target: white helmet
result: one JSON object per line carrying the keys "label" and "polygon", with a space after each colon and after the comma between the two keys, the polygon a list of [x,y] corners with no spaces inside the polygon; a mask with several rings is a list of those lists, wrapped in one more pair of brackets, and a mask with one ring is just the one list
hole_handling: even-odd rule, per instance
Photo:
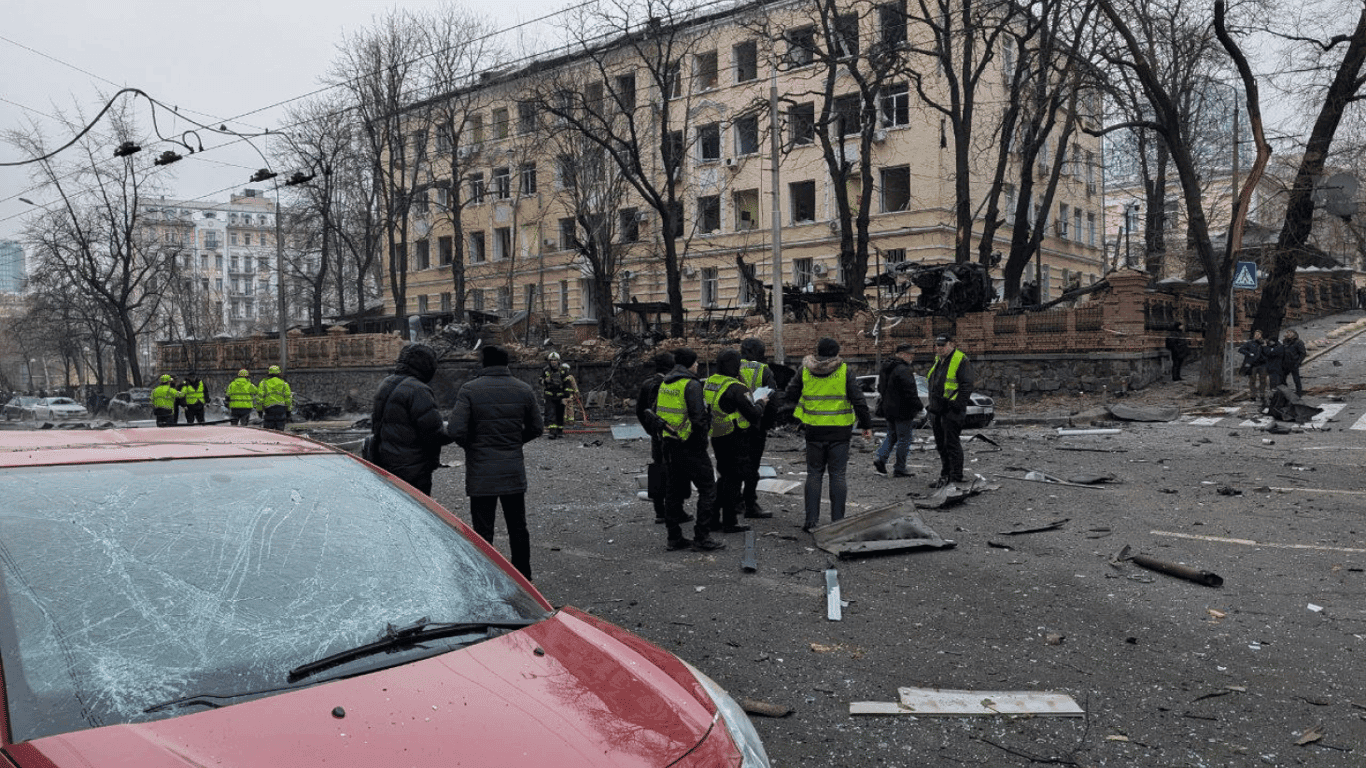
{"label": "white helmet", "polygon": [[554,362],[558,361],[562,358],[558,352],[551,351],[547,358],[549,361]]}

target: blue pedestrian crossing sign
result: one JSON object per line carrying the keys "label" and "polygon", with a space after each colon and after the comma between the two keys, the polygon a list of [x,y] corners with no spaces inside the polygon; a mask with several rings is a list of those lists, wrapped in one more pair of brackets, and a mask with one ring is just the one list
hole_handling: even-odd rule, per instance
{"label": "blue pedestrian crossing sign", "polygon": [[1247,261],[1240,261],[1236,263],[1233,280],[1233,287],[1239,289],[1244,289],[1253,290],[1258,287],[1257,266],[1255,262]]}

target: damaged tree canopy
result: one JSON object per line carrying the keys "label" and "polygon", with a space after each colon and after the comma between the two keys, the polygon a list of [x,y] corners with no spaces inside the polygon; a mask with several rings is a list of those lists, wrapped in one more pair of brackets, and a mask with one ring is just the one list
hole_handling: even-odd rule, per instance
{"label": "damaged tree canopy", "polygon": [[995,301],[996,295],[987,267],[975,262],[926,265],[914,262],[901,262],[890,267],[876,282],[886,284],[893,284],[899,287],[898,297],[904,296],[913,285],[920,290],[916,301],[897,304],[890,313],[906,316],[936,316],[955,317],[974,312],[984,311]]}

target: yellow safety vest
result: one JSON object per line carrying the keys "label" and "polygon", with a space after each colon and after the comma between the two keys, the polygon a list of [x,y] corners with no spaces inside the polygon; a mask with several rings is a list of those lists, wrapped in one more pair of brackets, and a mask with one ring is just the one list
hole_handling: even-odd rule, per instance
{"label": "yellow safety vest", "polygon": [[167,409],[173,409],[175,406],[175,400],[180,397],[180,391],[167,384],[161,384],[153,390],[152,397],[152,404],[154,408]]}
{"label": "yellow safety vest", "polygon": [[[947,400],[953,400],[958,389],[957,374],[959,368],[966,355],[960,350],[956,349],[951,354],[943,391],[943,397]],[[926,375],[927,381],[933,379],[935,370],[943,358],[938,356]]]}
{"label": "yellow safety vest", "polygon": [[767,364],[760,361],[742,361],[742,365],[740,375],[740,380],[752,392],[762,385],[768,370]]}
{"label": "yellow safety vest", "polygon": [[714,374],[707,379],[704,386],[704,400],[713,414],[710,437],[719,437],[727,435],[735,430],[748,428],[750,424],[738,410],[733,413],[726,413],[719,409],[719,400],[729,386],[736,384],[744,385],[740,380],[721,374]]}
{"label": "yellow safety vest", "polygon": [[660,385],[655,405],[655,412],[668,426],[673,432],[665,431],[662,437],[687,441],[692,432],[692,425],[687,412],[687,407],[684,393],[687,385],[692,379],[688,377],[681,377],[671,382],[666,382]]}
{"label": "yellow safety vest", "polygon": [[855,412],[846,395],[847,364],[842,363],[835,372],[826,377],[816,377],[806,368],[802,367],[802,394],[795,412],[796,417],[804,423],[813,426],[853,426],[856,422]]}
{"label": "yellow safety vest", "polygon": [[183,396],[187,405],[193,405],[205,402],[205,387],[202,381],[197,385],[188,385],[180,390]]}
{"label": "yellow safety vest", "polygon": [[254,409],[257,390],[256,386],[244,377],[239,377],[230,382],[227,388],[228,402],[230,409]]}
{"label": "yellow safety vest", "polygon": [[283,405],[292,410],[292,393],[289,384],[284,380],[274,375],[263,380],[258,387],[258,408],[262,410],[275,405]]}

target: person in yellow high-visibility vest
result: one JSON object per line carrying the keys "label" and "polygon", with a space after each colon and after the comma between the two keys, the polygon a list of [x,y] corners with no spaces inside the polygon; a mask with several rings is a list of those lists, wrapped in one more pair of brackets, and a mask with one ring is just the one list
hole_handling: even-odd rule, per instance
{"label": "person in yellow high-visibility vest", "polygon": [[286,424],[292,417],[292,391],[289,384],[280,376],[281,370],[276,364],[268,367],[268,374],[258,386],[258,396],[257,409],[263,419],[264,425],[267,429],[284,430]]}
{"label": "person in yellow high-visibility vest", "polygon": [[856,383],[854,374],[839,355],[840,345],[835,339],[826,337],[818,342],[816,354],[804,357],[800,372],[792,378],[785,393],[785,401],[796,404],[795,415],[805,425],[807,475],[804,492],[805,512],[804,530],[809,531],[819,524],[823,478],[828,470],[830,477],[831,522],[841,520],[845,515],[847,492],[846,474],[852,431],[856,424],[865,438],[871,438],[871,416],[863,393]]}
{"label": "person in yellow high-visibility vest", "polygon": [[159,385],[152,390],[152,405],[157,427],[174,426],[176,420],[174,416],[176,401],[181,395],[180,391],[173,386],[173,377],[169,374],[162,374]]}
{"label": "person in yellow high-visibility vest", "polygon": [[[703,383],[696,377],[697,355],[691,348],[681,347],[673,351],[676,366],[665,378],[658,391],[654,411],[659,420],[667,480],[665,511],[667,538],[666,549],[673,551],[690,547],[698,551],[710,551],[725,548],[725,543],[709,536],[714,518],[716,489],[713,466],[707,449],[712,417],[706,403]],[[682,525],[688,518],[682,507],[691,487],[696,487],[698,494],[696,515],[691,542],[683,536]]]}
{"label": "person in yellow high-visibility vest", "polygon": [[966,412],[975,382],[975,377],[970,360],[956,345],[951,336],[941,335],[935,339],[935,359],[926,376],[928,384],[928,401],[926,408],[941,462],[940,478],[931,484],[931,488],[940,488],[951,483],[964,482],[963,468],[964,456],[960,438]]}
{"label": "person in yellow high-visibility vest", "polygon": [[207,390],[203,380],[196,374],[192,373],[186,376],[180,389],[185,406],[186,424],[205,424],[205,411],[207,400]]}
{"label": "person in yellow high-visibility vest", "polygon": [[742,481],[742,498],[745,518],[760,519],[773,517],[773,513],[764,511],[758,502],[757,495],[760,468],[766,447],[768,430],[776,420],[781,394],[774,374],[766,359],[766,345],[758,338],[750,337],[742,340],[740,347],[741,363],[740,379],[752,393],[761,388],[768,388],[771,394],[765,401],[761,418],[750,429],[748,454]]}
{"label": "person in yellow high-visibility vest", "polygon": [[742,509],[742,484],[749,457],[750,437],[763,415],[763,400],[758,405],[752,400],[749,388],[738,378],[741,373],[741,358],[738,350],[726,349],[717,356],[716,373],[708,377],[704,385],[704,398],[711,411],[711,443],[719,476],[716,503],[720,519],[713,525],[713,529],[731,533],[748,531],[750,526],[739,524],[738,516]]}
{"label": "person in yellow high-visibility vest", "polygon": [[227,405],[230,416],[229,423],[244,426],[248,425],[252,411],[255,410],[258,391],[256,385],[250,381],[248,369],[240,369],[236,378],[229,383],[226,390]]}

